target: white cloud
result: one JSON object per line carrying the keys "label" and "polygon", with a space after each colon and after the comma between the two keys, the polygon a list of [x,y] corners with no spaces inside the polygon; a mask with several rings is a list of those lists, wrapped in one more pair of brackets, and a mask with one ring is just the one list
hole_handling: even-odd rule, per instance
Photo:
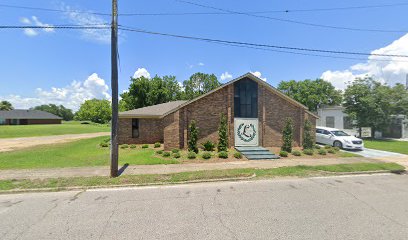
{"label": "white cloud", "polygon": [[222,73],[220,77],[221,81],[223,81],[227,80],[232,79],[233,76],[229,73],[227,71],[223,73]]}
{"label": "white cloud", "polygon": [[150,78],[151,77],[149,72],[144,68],[138,68],[135,73],[134,72],[133,78],[137,78],[142,77],[142,76],[146,78]]}
{"label": "white cloud", "polygon": [[189,69],[190,68],[191,69],[195,67],[200,67],[205,66],[205,64],[201,62],[196,63],[198,64],[191,64],[187,63]]}
{"label": "white cloud", "polygon": [[[109,26],[109,22],[103,18],[89,12],[89,13],[81,9],[74,8],[62,2],[61,6],[61,10],[64,10],[64,17],[71,23],[75,25],[105,25]],[[81,37],[86,40],[99,42],[102,43],[110,43],[111,36],[110,27],[106,29],[83,29],[77,30],[81,32]],[[119,34],[119,40],[121,40],[122,34]]]}
{"label": "white cloud", "polygon": [[205,64],[201,62],[200,63],[199,61],[198,66],[204,66]]}
{"label": "white cloud", "polygon": [[56,31],[52,25],[44,23],[41,22],[38,17],[34,16],[32,16],[31,19],[30,19],[26,17],[22,17],[20,18],[20,22],[24,24],[29,25],[41,27],[47,27],[40,30],[39,30],[32,28],[27,28],[23,29],[24,34],[31,37],[36,36],[38,35],[40,31],[41,31],[49,33]]}
{"label": "white cloud", "polygon": [[251,72],[252,74],[264,81],[267,81],[267,78],[264,77],[263,79],[262,76],[261,72],[257,71],[253,72]]}
{"label": "white cloud", "polygon": [[[345,82],[354,80],[357,77],[361,77],[366,75],[374,77],[375,79],[388,84],[393,85],[397,83],[405,83],[406,75],[408,72],[408,60],[403,58],[393,57],[381,57],[370,55],[366,62],[356,64],[349,67],[349,69],[341,70],[330,70],[326,71],[322,74],[321,78],[332,83],[337,89],[344,89],[346,86]],[[384,47],[370,52],[374,54],[408,55],[408,33],[399,39]]]}
{"label": "white cloud", "polygon": [[41,88],[36,88],[34,97],[23,97],[19,95],[12,95],[4,96],[0,97],[0,98],[11,102],[15,108],[27,109],[28,108],[43,104],[61,104],[69,108],[76,110],[79,108],[80,104],[87,100],[94,98],[103,99],[110,99],[109,87],[108,86],[103,79],[99,77],[96,73],[93,73],[85,80],[83,82],[79,81],[73,81],[70,85],[60,88],[56,87],[52,87],[48,91]]}

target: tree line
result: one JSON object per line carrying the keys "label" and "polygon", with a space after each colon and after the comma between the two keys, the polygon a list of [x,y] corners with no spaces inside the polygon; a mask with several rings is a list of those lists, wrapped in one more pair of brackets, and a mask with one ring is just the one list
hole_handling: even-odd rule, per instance
{"label": "tree line", "polygon": [[[282,81],[278,84],[277,89],[306,106],[310,111],[314,112],[323,105],[344,105],[346,112],[356,124],[356,127],[370,127],[374,130],[383,130],[389,122],[391,117],[398,114],[408,115],[408,93],[403,84],[397,84],[393,87],[367,76],[363,78],[358,78],[348,84],[347,88],[343,91],[338,90],[329,82],[322,79],[295,81],[296,80]],[[191,100],[222,85],[215,75],[197,72],[193,74],[180,85],[175,76],[165,76],[161,77],[157,75],[152,78],[141,77],[137,78],[131,78],[128,90],[121,94],[119,105],[120,111],[124,111],[158,104],[178,100]],[[46,111],[61,117],[67,121],[73,120],[88,121],[99,123],[108,123],[111,118],[110,100],[91,99],[84,102],[76,113],[62,105],[49,104],[37,106],[31,109]],[[12,104],[6,101],[0,101],[0,110],[13,110]]]}

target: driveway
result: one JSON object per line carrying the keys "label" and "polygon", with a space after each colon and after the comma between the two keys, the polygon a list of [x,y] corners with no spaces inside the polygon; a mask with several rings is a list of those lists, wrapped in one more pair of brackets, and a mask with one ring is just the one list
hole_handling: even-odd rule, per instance
{"label": "driveway", "polygon": [[82,139],[93,138],[101,136],[108,136],[111,134],[108,132],[101,132],[97,133],[73,134],[49,136],[34,137],[14,138],[10,138],[0,139],[0,152],[12,151],[14,150],[31,147],[41,145],[53,144],[58,143],[63,143],[77,140]]}
{"label": "driveway", "polygon": [[167,240],[201,239],[221,240],[238,239],[314,239],[406,239],[408,235],[408,192],[405,188],[408,184],[408,175],[385,175],[331,177],[299,179],[278,179],[259,181],[206,183],[170,186],[108,189],[101,189],[84,191],[37,193],[0,195],[0,238],[5,240],[10,239],[160,239]]}
{"label": "driveway", "polygon": [[365,149],[361,151],[343,150],[345,151],[352,152],[356,154],[360,155],[364,157],[372,158],[376,158],[393,157],[407,157],[407,155],[398,153],[391,152],[379,150],[364,148]]}

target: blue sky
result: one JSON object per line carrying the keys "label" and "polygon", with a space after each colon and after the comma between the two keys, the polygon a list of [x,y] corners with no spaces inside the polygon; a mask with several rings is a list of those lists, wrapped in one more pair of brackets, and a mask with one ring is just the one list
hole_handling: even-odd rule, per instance
{"label": "blue sky", "polygon": [[[344,88],[344,83],[357,76],[368,74],[391,84],[405,81],[405,75],[408,71],[408,63],[394,59],[378,62],[373,57],[357,59],[339,59],[297,55],[220,45],[209,43],[129,32],[120,32],[120,61],[119,84],[120,92],[128,87],[130,77],[140,68],[142,72],[148,71],[152,75],[175,75],[180,83],[196,72],[214,73],[220,78],[223,73],[226,77],[223,82],[248,72],[257,72],[271,84],[275,86],[282,80],[299,80],[323,77],[340,89]],[[23,108],[45,103],[58,103],[76,109],[83,100],[95,97],[100,98],[108,98],[110,94],[110,58],[109,31],[89,31],[54,29],[47,32],[43,30],[3,30],[0,33],[1,66],[5,66],[0,73],[0,100],[10,100],[16,107]],[[351,51],[402,54],[408,54],[408,37],[405,32],[387,33],[352,31],[315,27],[238,15],[185,15],[181,16],[144,16],[120,17],[119,24],[154,31],[211,38],[298,47]],[[312,23],[357,28],[395,30],[408,30],[405,19],[408,11],[408,5],[403,6],[347,10],[277,13],[263,14],[268,16]],[[320,1],[302,0],[274,1],[190,0],[194,2],[235,11],[255,11],[326,8],[399,3],[401,1],[371,0]],[[1,25],[88,24],[109,23],[111,18],[87,13],[51,12],[0,7]],[[119,13],[212,12],[217,11],[170,0],[119,0]],[[17,1],[3,0],[0,4],[5,4],[68,10],[103,12],[110,12],[111,0],[90,1],[70,0],[63,1],[55,0]]]}

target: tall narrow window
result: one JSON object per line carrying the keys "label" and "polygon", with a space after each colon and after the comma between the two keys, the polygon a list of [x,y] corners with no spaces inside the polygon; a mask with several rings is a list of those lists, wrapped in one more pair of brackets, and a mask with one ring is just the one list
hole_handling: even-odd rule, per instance
{"label": "tall narrow window", "polygon": [[249,79],[244,79],[239,81],[234,84],[234,116],[241,118],[258,118],[258,87],[257,83]]}
{"label": "tall narrow window", "polygon": [[132,138],[138,138],[139,136],[139,119],[132,119]]}
{"label": "tall narrow window", "polygon": [[343,129],[353,129],[353,124],[351,118],[347,116],[344,116],[343,119]]}
{"label": "tall narrow window", "polygon": [[335,118],[332,116],[327,116],[326,119],[326,127],[329,127],[334,128],[335,126]]}

